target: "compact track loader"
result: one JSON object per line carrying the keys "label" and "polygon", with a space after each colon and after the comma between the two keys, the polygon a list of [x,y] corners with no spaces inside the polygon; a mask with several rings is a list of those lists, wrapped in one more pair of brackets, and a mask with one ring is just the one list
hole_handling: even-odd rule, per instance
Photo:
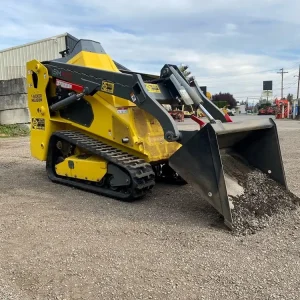
{"label": "compact track loader", "polygon": [[[167,64],[163,66],[159,76],[134,72],[113,61],[98,42],[87,40],[79,40],[72,51],[65,51],[59,59],[41,62],[33,59],[27,63],[28,103],[31,116],[31,152],[33,157],[46,162],[46,170],[51,181],[75,187],[125,201],[131,201],[147,194],[153,187],[157,180],[192,184],[199,192],[201,197],[205,199],[223,215],[227,227],[232,228],[232,219],[229,195],[230,184],[226,184],[222,162],[222,153],[233,152],[246,162],[268,174],[279,183],[286,185],[275,123],[270,119],[234,122],[205,97],[194,78],[188,80],[175,65]],[[194,105],[204,113],[210,122],[205,124],[195,116],[191,118],[199,124],[199,130],[191,131],[182,131],[178,129],[175,121],[162,104],[177,105],[179,103],[186,105]]]}

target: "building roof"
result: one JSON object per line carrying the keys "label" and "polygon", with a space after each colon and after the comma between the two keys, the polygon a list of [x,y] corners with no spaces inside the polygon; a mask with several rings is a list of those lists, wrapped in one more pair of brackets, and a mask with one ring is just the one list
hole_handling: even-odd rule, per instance
{"label": "building roof", "polygon": [[76,38],[70,34],[66,32],[65,33],[58,35],[50,37],[43,39],[28,43],[25,44],[12,47],[1,50],[0,49],[0,53],[6,52],[7,51],[11,51],[11,50],[20,48],[35,44],[45,42],[43,41],[51,40],[55,40],[55,39],[67,36],[69,36],[74,39],[78,39]]}

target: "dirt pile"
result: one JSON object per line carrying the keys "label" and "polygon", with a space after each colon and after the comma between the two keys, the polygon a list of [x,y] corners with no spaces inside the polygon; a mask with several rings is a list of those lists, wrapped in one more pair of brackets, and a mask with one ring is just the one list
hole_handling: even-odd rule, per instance
{"label": "dirt pile", "polygon": [[[296,209],[300,206],[300,199],[295,195],[273,180],[267,175],[258,170],[244,164],[239,158],[227,154],[222,156],[222,160],[224,169],[225,177],[229,198],[234,208],[232,209],[233,229],[233,234],[241,234],[245,235],[254,233],[269,226],[274,219],[286,214],[286,213]],[[235,183],[239,188],[238,193],[236,186],[234,189],[232,184],[228,185],[228,180]]]}

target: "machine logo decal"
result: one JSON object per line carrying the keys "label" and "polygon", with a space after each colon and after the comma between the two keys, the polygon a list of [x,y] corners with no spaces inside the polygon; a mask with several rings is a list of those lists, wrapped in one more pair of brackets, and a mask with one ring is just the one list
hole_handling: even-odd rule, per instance
{"label": "machine logo decal", "polygon": [[31,101],[34,102],[42,102],[42,94],[32,94],[31,97]]}
{"label": "machine logo decal", "polygon": [[156,84],[148,84],[146,83],[145,85],[147,90],[149,91],[147,92],[154,93],[161,93],[161,92],[158,85]]}
{"label": "machine logo decal", "polygon": [[62,75],[60,70],[54,69],[53,68],[52,74],[53,72],[53,76],[60,76],[61,78]]}
{"label": "machine logo decal", "polygon": [[106,81],[102,81],[101,87],[101,91],[113,94],[114,90],[114,83],[113,83]]}
{"label": "machine logo decal", "polygon": [[41,118],[32,118],[32,123],[31,121],[32,126],[32,129],[39,130],[45,130],[45,119]]}

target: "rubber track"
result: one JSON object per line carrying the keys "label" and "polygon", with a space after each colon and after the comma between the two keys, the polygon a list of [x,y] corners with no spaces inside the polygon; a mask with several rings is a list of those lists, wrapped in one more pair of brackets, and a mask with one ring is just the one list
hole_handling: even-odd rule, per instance
{"label": "rubber track", "polygon": [[[155,185],[155,174],[151,165],[144,160],[129,154],[113,147],[88,136],[80,132],[74,131],[64,130],[53,133],[53,135],[59,139],[66,141],[71,144],[75,145],[94,155],[104,158],[108,162],[116,165],[122,169],[126,170],[132,181],[131,186],[133,188],[130,194],[123,193],[103,188],[98,188],[101,194],[125,200],[130,200],[141,197]],[[86,188],[95,191],[95,187],[88,187]],[[64,179],[64,181],[71,181],[68,179]],[[73,182],[72,185],[77,186]]]}

